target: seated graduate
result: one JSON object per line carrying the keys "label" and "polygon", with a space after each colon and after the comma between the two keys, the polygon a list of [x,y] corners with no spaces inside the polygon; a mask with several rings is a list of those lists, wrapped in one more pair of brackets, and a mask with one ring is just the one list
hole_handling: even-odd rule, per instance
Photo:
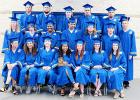
{"label": "seated graduate", "polygon": [[35,89],[36,85],[37,81],[36,83],[37,73],[37,69],[35,63],[35,61],[37,57],[37,49],[34,42],[33,38],[29,36],[26,36],[25,39],[26,43],[25,41],[24,47],[24,51],[25,55],[23,67],[20,72],[19,82],[20,90],[21,94],[23,91],[23,86],[26,86],[26,93],[29,94],[31,93],[31,90]]}
{"label": "seated graduate", "polygon": [[102,96],[101,90],[100,89],[103,83],[106,83],[107,73],[107,72],[104,68],[108,67],[108,58],[105,52],[106,51],[101,50],[101,40],[99,38],[95,38],[94,41],[94,45],[93,50],[91,56],[91,63],[90,67],[91,65],[90,75],[89,73],[91,83],[94,84],[95,88],[95,91],[94,96]]}
{"label": "seated graduate", "polygon": [[61,96],[64,96],[65,94],[65,88],[68,84],[69,85],[73,84],[74,88],[78,88],[76,83],[75,82],[72,71],[73,69],[72,70],[71,57],[71,51],[69,47],[68,42],[67,40],[61,40],[61,45],[59,49],[59,51],[56,55],[55,57],[57,64],[57,68],[56,66],[57,72],[57,76],[56,85],[60,86],[61,88]]}
{"label": "seated graduate", "polygon": [[10,39],[9,50],[8,50],[5,52],[4,63],[2,71],[2,75],[4,78],[4,89],[3,87],[0,91],[2,92],[7,91],[10,85],[12,84],[12,86],[13,94],[17,95],[18,94],[17,87],[19,76],[20,69],[23,67],[24,57],[24,52],[23,50],[18,48],[19,44],[19,42],[18,35],[14,35],[10,36]]}
{"label": "seated graduate", "polygon": [[[76,74],[75,76],[75,80],[79,87],[80,91],[80,96],[81,98],[84,97],[84,86],[88,84],[89,83],[89,79],[88,72],[90,68],[90,56],[88,52],[84,50],[84,41],[80,39],[78,39],[76,43],[77,43],[76,46],[76,50],[77,51],[73,52],[71,60],[74,67],[73,66],[74,70],[75,74]],[[69,97],[71,97],[75,95],[77,88],[75,89],[74,87],[73,90],[70,92]]]}
{"label": "seated graduate", "polygon": [[55,49],[52,49],[51,46],[51,37],[47,36],[45,36],[43,37],[44,47],[39,50],[39,56],[37,57],[36,64],[39,68],[38,70],[37,85],[38,83],[37,88],[37,92],[40,93],[40,86],[42,85],[46,85],[46,81],[48,86],[49,85],[50,88],[48,88],[52,90],[53,86],[54,87],[56,80],[56,75],[55,71],[53,67],[55,63],[52,62],[54,62],[55,52],[56,54]]}
{"label": "seated graduate", "polygon": [[124,98],[123,83],[126,71],[126,67],[127,65],[125,56],[123,52],[121,51],[120,50],[120,40],[118,39],[113,39],[112,42],[113,42],[112,46],[112,50],[109,57],[109,63],[111,67],[109,71],[108,72],[108,88],[112,90],[113,89],[115,89],[114,99],[120,98],[118,97]]}

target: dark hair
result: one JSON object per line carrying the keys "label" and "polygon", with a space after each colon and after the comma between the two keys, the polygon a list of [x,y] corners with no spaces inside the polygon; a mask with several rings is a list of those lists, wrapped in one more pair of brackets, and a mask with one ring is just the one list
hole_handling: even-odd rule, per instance
{"label": "dark hair", "polygon": [[[63,57],[63,53],[64,55],[62,48],[63,45],[62,44],[59,48],[59,57]],[[66,54],[69,58],[70,57],[71,51],[68,45],[68,51],[67,49]]]}
{"label": "dark hair", "polygon": [[[35,55],[37,54],[37,50],[36,45],[33,41],[33,45],[32,52],[31,51],[32,55],[36,56]],[[27,43],[25,43],[24,46],[24,52],[27,54],[31,53],[29,52],[29,48],[27,47]]]}
{"label": "dark hair", "polygon": [[[118,49],[116,54],[117,60],[120,56],[120,46],[118,44]],[[113,49],[113,45],[110,53],[109,58],[111,61],[112,59],[112,55],[114,50]]]}
{"label": "dark hair", "polygon": [[[99,52],[100,54],[102,50],[101,43],[100,44]],[[93,44],[93,46],[92,55],[95,51],[95,48]]]}
{"label": "dark hair", "polygon": [[[80,54],[80,59],[82,59],[84,54],[84,43],[82,49],[82,50]],[[75,52],[76,59],[77,61],[78,57],[78,50],[76,48],[76,54]]]}
{"label": "dark hair", "polygon": [[[93,29],[94,27],[93,32],[94,36],[97,32],[96,28],[94,26]],[[85,33],[86,34],[88,34],[88,28],[87,26]]]}

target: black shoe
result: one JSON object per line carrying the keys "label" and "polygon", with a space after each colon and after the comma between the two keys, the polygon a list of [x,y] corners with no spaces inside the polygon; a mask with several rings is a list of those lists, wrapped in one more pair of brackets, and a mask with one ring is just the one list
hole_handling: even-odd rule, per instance
{"label": "black shoe", "polygon": [[129,82],[128,81],[124,81],[123,84],[124,88],[128,88],[129,86]]}

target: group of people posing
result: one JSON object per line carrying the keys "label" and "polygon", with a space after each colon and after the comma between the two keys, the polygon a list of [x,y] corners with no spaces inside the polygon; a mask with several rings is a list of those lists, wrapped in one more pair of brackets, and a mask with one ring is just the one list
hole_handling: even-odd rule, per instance
{"label": "group of people posing", "polygon": [[[94,85],[95,89],[94,96],[102,96],[101,87],[104,83],[108,85],[107,86],[108,90],[115,90],[114,98],[124,98],[124,93],[123,89],[129,87],[129,81],[133,80],[133,58],[136,54],[135,32],[129,28],[129,21],[130,17],[124,16],[119,17],[115,17],[115,8],[111,6],[106,9],[108,11],[107,16],[100,21],[98,17],[91,13],[92,5],[88,4],[84,4],[84,13],[77,18],[73,14],[74,9],[70,6],[64,7],[65,15],[59,18],[59,21],[56,21],[56,17],[51,11],[52,5],[48,2],[42,3],[43,8],[43,12],[37,15],[33,14],[32,11],[34,4],[28,1],[24,4],[26,12],[19,19],[14,16],[9,18],[11,19],[10,29],[5,31],[2,52],[5,56],[4,58],[4,62],[2,71],[2,75],[4,79],[4,86],[0,91],[3,92],[7,91],[11,85],[13,94],[23,93],[23,87],[26,87],[26,93],[29,94],[35,90],[39,94],[41,86],[48,85],[51,89],[55,86],[61,87],[60,93],[63,97],[65,94],[65,88],[69,85],[73,86],[68,96],[72,97],[76,94],[77,90],[80,90],[80,97],[84,97],[84,86],[90,84]],[[21,87],[19,92],[17,86]]]}

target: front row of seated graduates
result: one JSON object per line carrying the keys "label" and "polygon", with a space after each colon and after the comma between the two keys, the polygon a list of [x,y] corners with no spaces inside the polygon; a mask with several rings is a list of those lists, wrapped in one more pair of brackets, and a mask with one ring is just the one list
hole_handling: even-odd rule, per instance
{"label": "front row of seated graduates", "polygon": [[[66,12],[62,19],[60,17],[60,22],[56,24],[55,16],[51,13],[50,8],[53,6],[48,2],[42,3],[44,11],[36,17],[32,12],[32,8],[34,4],[29,1],[27,1],[24,5],[26,9],[26,13],[21,16],[20,20],[20,24],[18,24],[18,18],[14,17],[10,17],[11,20],[10,29],[6,31],[4,35],[4,39],[2,51],[5,55],[4,59],[4,63],[2,73],[3,78],[4,76],[4,86],[0,91],[3,92],[7,91],[12,86],[12,93],[16,95],[24,92],[24,87],[26,87],[26,93],[29,94],[34,91],[40,93],[41,86],[48,85],[50,89],[55,89],[55,86],[61,87],[60,92],[61,95],[64,96],[66,92],[65,91],[68,84],[73,85],[68,97],[73,97],[77,91],[80,91],[80,97],[84,97],[84,87],[89,84],[94,85],[95,89],[94,96],[102,96],[101,87],[103,84],[107,84],[108,91],[115,89],[114,98],[124,97],[124,88],[129,87],[129,81],[133,80],[133,58],[136,54],[135,32],[129,28],[129,23],[130,17],[125,16],[121,16],[120,19],[115,17],[115,8],[111,6],[112,7],[107,8],[108,13],[108,17],[104,19],[100,22],[97,16],[91,15],[91,9],[93,6],[89,4],[85,4],[83,7],[85,8],[84,14],[77,19],[73,15],[73,10],[74,10],[71,6],[65,7]],[[18,91],[18,85],[20,88]]]}

